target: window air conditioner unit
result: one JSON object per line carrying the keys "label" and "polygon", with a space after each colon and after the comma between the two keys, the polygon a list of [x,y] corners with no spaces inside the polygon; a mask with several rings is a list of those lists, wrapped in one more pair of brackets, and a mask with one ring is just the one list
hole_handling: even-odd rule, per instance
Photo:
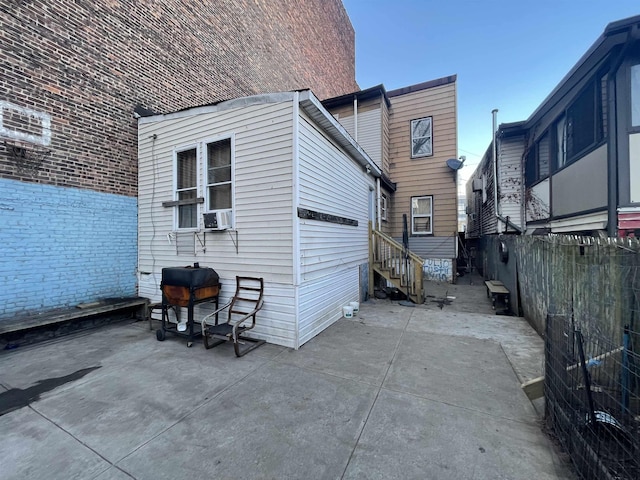
{"label": "window air conditioner unit", "polygon": [[226,230],[232,227],[232,210],[227,210],[225,211],[220,211],[209,213],[203,213],[204,221],[204,225],[205,229],[212,230]]}
{"label": "window air conditioner unit", "polygon": [[482,178],[474,178],[472,184],[472,191],[474,192],[478,192],[483,190],[483,182]]}

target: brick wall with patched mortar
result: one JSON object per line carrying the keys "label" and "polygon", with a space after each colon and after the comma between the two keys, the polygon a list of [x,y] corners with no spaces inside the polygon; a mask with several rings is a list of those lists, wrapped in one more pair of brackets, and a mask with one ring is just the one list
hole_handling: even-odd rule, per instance
{"label": "brick wall with patched mortar", "polygon": [[51,115],[51,134],[50,155],[46,156],[37,171],[19,171],[15,166],[20,159],[10,154],[4,143],[0,141],[0,178],[87,189],[135,197],[137,190],[137,127],[132,112],[136,105],[161,113],[252,94],[310,88],[321,99],[358,90],[355,80],[354,31],[340,0],[225,0],[206,2],[195,0],[134,1],[78,0],[9,0],[0,5],[0,100]]}

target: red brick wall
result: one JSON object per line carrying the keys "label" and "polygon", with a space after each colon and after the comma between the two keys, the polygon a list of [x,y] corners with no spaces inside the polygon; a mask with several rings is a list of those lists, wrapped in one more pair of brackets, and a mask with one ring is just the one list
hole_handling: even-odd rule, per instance
{"label": "red brick wall", "polygon": [[133,196],[137,189],[137,126],[132,114],[136,105],[163,113],[245,95],[309,88],[321,99],[356,91],[355,72],[354,31],[340,0],[54,0],[6,0],[0,8],[0,100],[48,114],[51,118],[51,152],[34,175],[19,172],[14,157],[0,140],[0,177],[84,188]]}

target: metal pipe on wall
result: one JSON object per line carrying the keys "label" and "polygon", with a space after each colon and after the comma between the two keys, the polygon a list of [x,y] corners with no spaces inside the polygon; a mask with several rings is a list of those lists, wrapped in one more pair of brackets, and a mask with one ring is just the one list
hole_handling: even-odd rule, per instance
{"label": "metal pipe on wall", "polygon": [[498,188],[497,165],[497,117],[498,109],[492,109],[492,138],[493,172],[494,208],[497,220],[498,220],[496,228],[497,232],[501,231],[500,216],[500,211],[498,201]]}

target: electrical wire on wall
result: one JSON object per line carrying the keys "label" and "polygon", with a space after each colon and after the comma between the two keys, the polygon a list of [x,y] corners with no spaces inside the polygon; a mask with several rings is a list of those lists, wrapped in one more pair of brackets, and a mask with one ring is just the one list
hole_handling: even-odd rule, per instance
{"label": "electrical wire on wall", "polygon": [[150,210],[150,217],[152,229],[152,235],[149,248],[152,260],[152,265],[151,274],[155,283],[155,276],[156,258],[154,252],[154,243],[156,235],[156,228],[154,214],[154,210],[156,191],[156,187],[158,179],[157,162],[155,149],[157,137],[157,133],[149,137],[152,138],[152,146],[151,151],[153,175]]}

